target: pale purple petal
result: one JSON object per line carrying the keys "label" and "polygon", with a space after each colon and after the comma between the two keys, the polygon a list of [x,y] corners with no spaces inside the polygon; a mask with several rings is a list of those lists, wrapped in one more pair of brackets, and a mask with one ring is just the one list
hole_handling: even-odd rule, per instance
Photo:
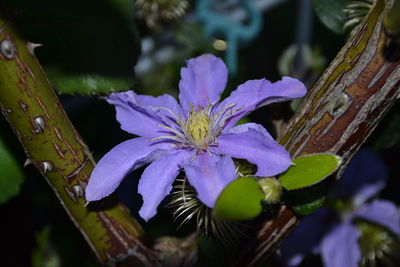
{"label": "pale purple petal", "polygon": [[285,149],[285,148],[269,137],[266,136],[261,132],[251,128],[248,131],[236,134],[232,133],[222,134],[217,140],[218,146],[212,149],[219,154],[226,154],[234,158],[245,159],[254,164],[256,164],[258,169],[255,175],[258,176],[267,177],[276,175],[285,171],[292,163],[289,153]]}
{"label": "pale purple petal", "polygon": [[252,129],[262,134],[267,138],[273,140],[275,140],[273,138],[263,126],[259,124],[255,123],[244,123],[246,124],[241,124],[229,129],[224,133],[229,134],[238,134],[246,132]]}
{"label": "pale purple petal", "polygon": [[303,83],[296,79],[288,77],[283,77],[281,81],[273,83],[265,79],[254,80],[250,80],[241,85],[227,98],[219,105],[218,109],[226,108],[231,105],[236,104],[233,108],[234,112],[228,122],[227,128],[229,128],[242,118],[254,110],[265,105],[276,102],[280,102],[302,97],[306,94],[306,89]]}
{"label": "pale purple petal", "polygon": [[198,198],[206,205],[211,208],[213,208],[217,198],[225,186],[236,178],[236,173],[233,161],[230,157],[226,156],[220,157],[214,153],[211,158],[208,153],[201,153],[189,164],[184,165],[185,172],[190,184],[196,189]]}
{"label": "pale purple petal", "polygon": [[299,224],[285,239],[280,247],[279,260],[281,262],[286,266],[290,266],[291,267],[299,265],[302,261],[305,255],[316,250],[323,236],[337,221],[336,215],[332,211],[322,208],[312,214],[304,217]]}
{"label": "pale purple petal", "polygon": [[399,210],[396,205],[389,201],[383,200],[375,200],[370,203],[366,204],[362,207],[356,212],[355,211],[354,217],[358,217],[385,227],[394,233],[400,236],[400,214]]}
{"label": "pale purple petal", "polygon": [[[174,113],[179,118],[182,114],[182,110],[176,99],[170,95],[166,94],[157,97],[146,95],[136,95],[137,104],[143,107],[148,107],[153,109],[159,116],[163,118],[167,116],[172,117]],[[159,109],[159,107],[167,108],[169,110],[163,109]],[[172,112],[173,114],[170,113]]]}
{"label": "pale purple petal", "polygon": [[342,177],[332,191],[332,195],[337,198],[353,198],[353,206],[361,206],[366,201],[377,194],[381,190],[385,187],[389,174],[388,170],[383,161],[379,156],[379,154],[365,149],[363,149],[356,154],[351,160]]}
{"label": "pale purple petal", "polygon": [[108,103],[115,105],[116,111],[116,117],[120,124],[122,129],[130,133],[140,136],[152,138],[157,137],[163,135],[162,132],[166,130],[156,125],[160,124],[164,124],[162,119],[157,113],[155,109],[154,111],[151,107],[143,106],[138,102],[137,95],[132,91],[127,91],[129,92],[114,93],[110,95],[107,99]]}
{"label": "pale purple petal", "polygon": [[116,146],[105,155],[98,163],[92,172],[90,176],[88,184],[86,188],[86,201],[95,201],[103,198],[114,192],[126,175],[135,169],[157,159],[165,153],[169,149],[169,145],[164,143],[154,143],[143,137],[136,138],[126,141]]}
{"label": "pale purple petal", "polygon": [[143,200],[143,204],[139,212],[140,216],[147,221],[156,214],[158,206],[165,196],[169,194],[172,189],[172,184],[178,174],[179,174],[180,166],[184,162],[190,160],[193,156],[193,152],[182,150],[177,150],[179,151],[165,155],[148,166],[144,171],[138,185],[138,191],[142,196]]}
{"label": "pale purple petal", "polygon": [[325,267],[357,267],[361,257],[361,253],[358,244],[359,232],[356,226],[349,224],[341,224],[332,229],[323,239],[321,245],[321,249],[322,259]]}
{"label": "pale purple petal", "polygon": [[189,104],[196,106],[205,106],[218,100],[227,82],[227,76],[228,74],[227,69],[223,61],[219,58],[209,54],[206,54],[187,61],[187,67],[183,67],[181,70],[181,79],[179,85],[180,90],[179,101],[186,113],[190,108]]}

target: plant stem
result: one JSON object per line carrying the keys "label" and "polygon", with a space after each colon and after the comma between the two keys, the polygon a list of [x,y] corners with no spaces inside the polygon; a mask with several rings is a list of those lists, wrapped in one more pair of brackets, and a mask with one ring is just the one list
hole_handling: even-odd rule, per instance
{"label": "plant stem", "polygon": [[130,215],[128,210],[110,197],[99,206],[95,207],[91,205],[85,207],[84,189],[87,184],[88,178],[95,164],[85,144],[68,119],[44,72],[33,53],[34,45],[22,39],[5,20],[0,19],[0,108],[21,143],[30,162],[35,165],[46,179],[68,214],[89,244],[101,263],[120,266],[125,265],[152,266],[156,265],[156,255],[141,242],[144,233],[141,227]]}
{"label": "plant stem", "polygon": [[[314,87],[309,91],[302,107],[289,122],[286,134],[281,142],[291,153],[293,157],[301,155],[322,152],[334,153],[343,157],[344,163],[336,176],[339,177],[350,160],[374,129],[380,120],[394,102],[400,91],[400,60],[393,62],[386,59],[383,51],[385,47],[386,35],[382,26],[382,20],[385,8],[385,0],[377,0],[375,5],[334,60],[326,70]],[[254,266],[261,263],[270,255],[283,239],[298,222],[299,218],[288,207],[283,206],[275,219],[263,221],[259,226],[256,239],[251,240],[241,246],[245,249],[238,258],[235,266]]]}

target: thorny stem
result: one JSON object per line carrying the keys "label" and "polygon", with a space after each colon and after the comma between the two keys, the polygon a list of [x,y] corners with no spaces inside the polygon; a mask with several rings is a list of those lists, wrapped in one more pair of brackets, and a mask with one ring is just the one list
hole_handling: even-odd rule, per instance
{"label": "thorny stem", "polygon": [[0,109],[20,141],[30,162],[37,167],[50,185],[68,214],[89,244],[101,263],[120,266],[154,266],[158,264],[154,252],[143,245],[141,239],[144,234],[141,227],[130,215],[126,208],[117,202],[110,199],[103,202],[101,207],[85,206],[84,189],[94,165],[87,147],[68,119],[58,99],[33,53],[34,45],[23,40],[13,29],[10,24],[0,18]]}
{"label": "thorny stem", "polygon": [[[394,61],[386,59],[385,54],[387,36],[381,25],[385,11],[385,0],[377,0],[374,6],[346,44],[315,85],[309,92],[302,107],[289,122],[286,134],[280,142],[291,152],[293,157],[305,154],[324,152],[337,154],[343,157],[344,163],[337,175],[339,178],[345,166],[371,133],[393,103],[399,94],[400,88],[400,60]],[[243,249],[236,262],[235,266],[254,266],[262,263],[276,248],[287,234],[295,227],[299,219],[289,207],[283,206],[275,219],[263,221],[259,226],[257,238],[242,244]]]}

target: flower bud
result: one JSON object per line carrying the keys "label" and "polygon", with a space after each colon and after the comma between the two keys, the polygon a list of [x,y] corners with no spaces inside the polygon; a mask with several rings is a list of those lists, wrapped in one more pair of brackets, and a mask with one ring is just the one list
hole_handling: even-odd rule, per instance
{"label": "flower bud", "polygon": [[274,178],[262,178],[257,180],[265,195],[264,200],[267,204],[273,204],[279,202],[281,198],[282,192],[282,187],[278,179]]}

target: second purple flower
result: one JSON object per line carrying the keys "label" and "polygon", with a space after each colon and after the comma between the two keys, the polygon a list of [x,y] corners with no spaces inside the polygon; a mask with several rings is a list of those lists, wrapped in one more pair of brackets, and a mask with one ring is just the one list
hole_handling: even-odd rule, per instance
{"label": "second purple flower", "polygon": [[219,194],[226,185],[237,177],[233,158],[245,159],[257,166],[256,176],[268,177],[284,172],[292,163],[289,153],[275,141],[262,125],[251,123],[233,126],[242,118],[261,106],[275,102],[285,101],[304,96],[306,92],[305,86],[296,79],[285,77],[280,81],[272,83],[265,79],[250,80],[241,85],[225,100],[219,102],[220,96],[226,85],[228,76],[227,69],[222,60],[212,55],[207,54],[188,60],[187,66],[181,69],[179,103],[171,96],[166,94],[158,97],[136,94],[132,91],[111,94],[106,101],[116,106],[117,117],[122,129],[139,137],[124,142],[116,146],[103,157],[92,172],[86,191],[86,199],[91,202],[106,197],[114,191],[128,173],[146,164],[152,163],[144,170],[137,189],[143,198],[143,205],[138,214],[147,221],[156,214],[158,205],[171,190],[173,182],[182,168],[189,182],[196,190],[198,199],[212,209]]}

